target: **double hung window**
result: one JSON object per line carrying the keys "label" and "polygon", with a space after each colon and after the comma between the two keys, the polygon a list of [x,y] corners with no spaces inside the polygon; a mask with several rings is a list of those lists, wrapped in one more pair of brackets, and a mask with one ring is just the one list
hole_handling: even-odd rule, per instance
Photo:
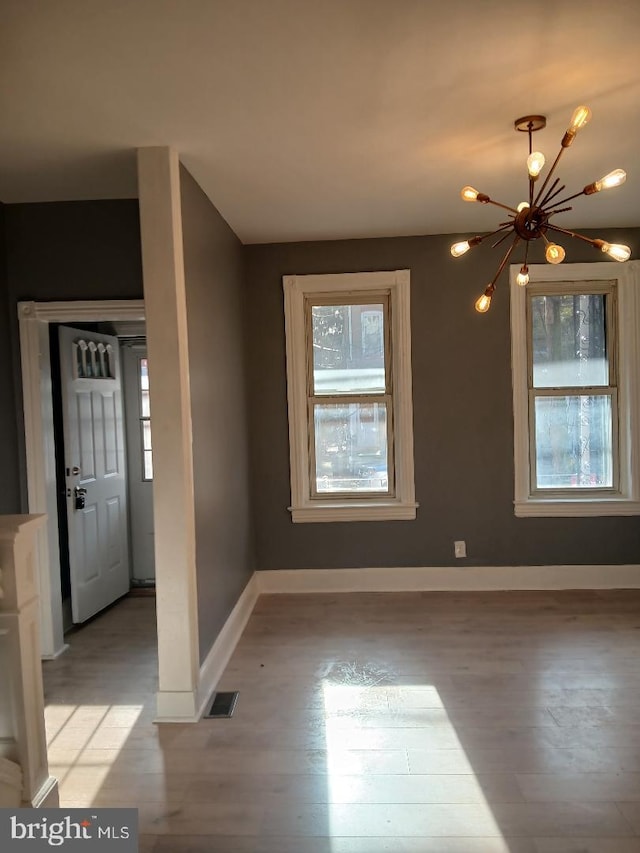
{"label": "double hung window", "polygon": [[306,276],[288,276],[284,278],[292,506],[293,521],[328,521],[406,519],[415,517],[410,358],[409,307],[409,272]]}
{"label": "double hung window", "polygon": [[610,264],[576,264],[564,268],[530,267],[530,283],[525,290],[512,281],[512,353],[514,404],[516,497],[516,515],[584,515],[633,514],[640,511],[638,500],[637,325],[638,320],[637,277],[631,264],[619,271]]}

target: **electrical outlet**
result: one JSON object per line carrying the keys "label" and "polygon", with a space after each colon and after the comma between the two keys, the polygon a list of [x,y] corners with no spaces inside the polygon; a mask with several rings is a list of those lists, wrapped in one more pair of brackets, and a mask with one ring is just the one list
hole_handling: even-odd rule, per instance
{"label": "electrical outlet", "polygon": [[467,556],[466,551],[466,542],[463,540],[455,540],[454,543],[454,554],[456,558],[464,558]]}

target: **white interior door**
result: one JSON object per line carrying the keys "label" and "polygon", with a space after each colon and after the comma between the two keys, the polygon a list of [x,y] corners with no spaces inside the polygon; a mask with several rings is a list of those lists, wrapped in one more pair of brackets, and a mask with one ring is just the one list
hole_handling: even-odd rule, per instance
{"label": "white interior door", "polygon": [[64,445],[73,621],[80,624],[130,590],[129,553],[126,497],[127,493],[121,381],[117,338],[60,326],[59,335],[64,431]]}
{"label": "white interior door", "polygon": [[124,342],[121,351],[121,361],[123,369],[124,397],[126,415],[125,422],[127,441],[127,465],[132,564],[131,576],[134,582],[150,584],[155,581],[153,496],[153,474],[151,432],[151,418],[146,344],[137,342],[132,344]]}

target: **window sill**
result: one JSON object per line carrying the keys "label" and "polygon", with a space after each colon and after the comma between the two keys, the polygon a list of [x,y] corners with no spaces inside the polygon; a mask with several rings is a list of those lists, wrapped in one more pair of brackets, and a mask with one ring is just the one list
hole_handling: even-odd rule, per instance
{"label": "window sill", "polygon": [[640,515],[640,502],[623,497],[587,499],[559,499],[531,498],[525,501],[514,501],[515,517],[586,517],[609,516],[629,516]]}
{"label": "window sill", "polygon": [[323,501],[298,507],[289,507],[293,523],[340,522],[415,520],[418,503],[379,502],[373,503],[369,502],[365,503],[352,501],[332,502]]}

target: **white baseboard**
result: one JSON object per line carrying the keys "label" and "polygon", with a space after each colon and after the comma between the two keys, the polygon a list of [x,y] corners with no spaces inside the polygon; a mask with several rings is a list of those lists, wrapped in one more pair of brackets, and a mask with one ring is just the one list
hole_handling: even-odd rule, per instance
{"label": "white baseboard", "polygon": [[41,658],[43,660],[50,661],[55,660],[63,654],[69,650],[70,646],[68,643],[64,643],[59,649],[52,654],[48,655],[42,655]]}
{"label": "white baseboard", "polygon": [[197,718],[200,718],[238,642],[256,603],[259,592],[256,572],[250,579],[206,657],[200,669],[197,710]]}
{"label": "white baseboard", "polygon": [[259,593],[350,592],[449,591],[599,589],[640,588],[640,565],[619,565],[495,566],[466,566],[296,570],[269,570],[256,572]]}
{"label": "white baseboard", "polygon": [[48,776],[46,780],[34,795],[31,801],[22,804],[22,808],[57,808],[59,805],[59,800],[58,779],[52,776]]}

